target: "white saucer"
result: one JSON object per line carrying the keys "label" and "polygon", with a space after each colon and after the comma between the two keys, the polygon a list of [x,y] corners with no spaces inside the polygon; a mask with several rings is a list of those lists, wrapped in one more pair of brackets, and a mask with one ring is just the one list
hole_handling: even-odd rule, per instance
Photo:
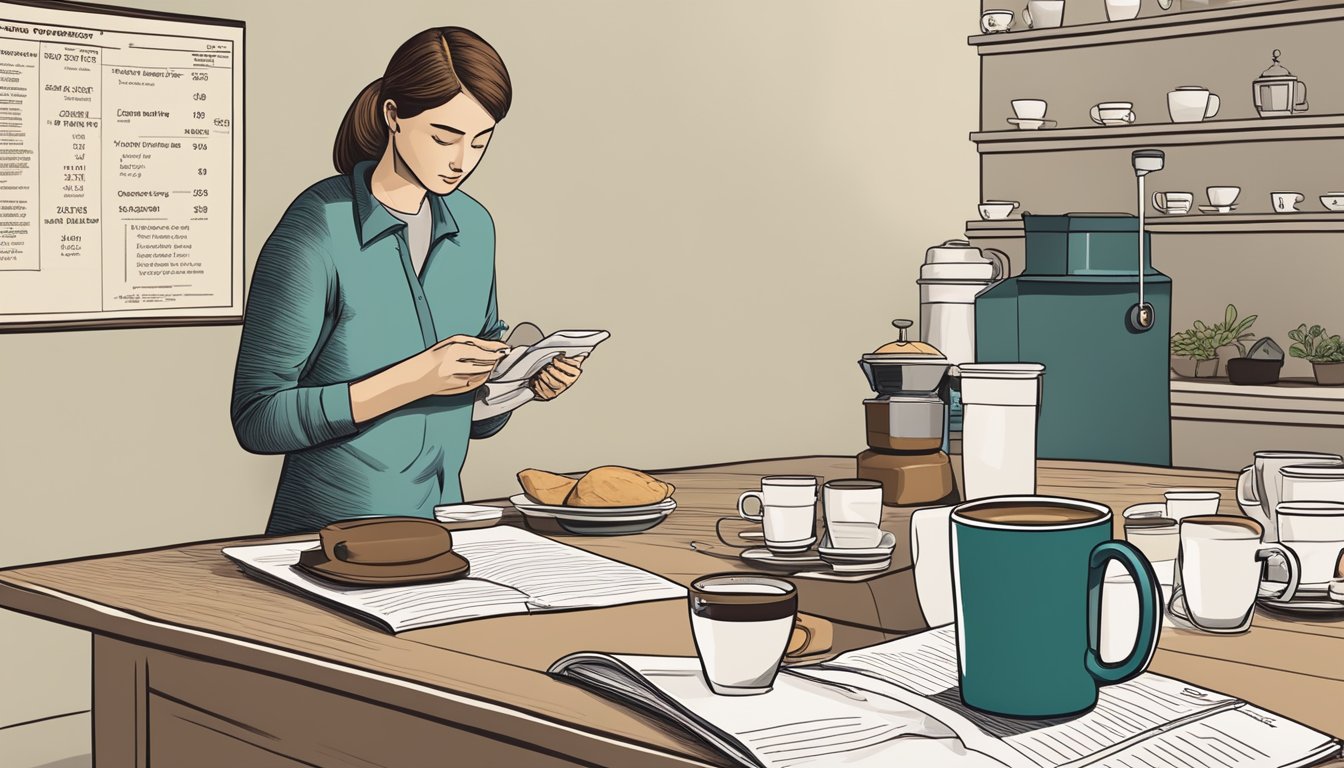
{"label": "white saucer", "polygon": [[827,565],[818,555],[804,551],[802,554],[776,554],[762,547],[743,550],[740,554],[743,560],[758,565],[777,567],[813,569],[824,569]]}
{"label": "white saucer", "polygon": [[1202,213],[1230,213],[1236,211],[1238,206],[1234,205],[1224,206],[1200,205],[1197,209]]}
{"label": "white saucer", "polygon": [[1118,127],[1122,126],[1133,125],[1133,121],[1129,121],[1121,119],[1104,119],[1099,123],[1104,127]]}
{"label": "white saucer", "polygon": [[787,555],[792,555],[807,552],[817,540],[815,536],[803,539],[785,542],[767,542],[766,547],[768,550],[776,554]]}
{"label": "white saucer", "polygon": [[830,564],[836,573],[857,573],[883,571],[890,567],[896,540],[895,534],[884,530],[878,546],[869,548],[841,548],[831,547],[828,535],[824,537],[818,551],[821,559]]}
{"label": "white saucer", "polygon": [[1302,586],[1290,601],[1277,600],[1269,597],[1261,597],[1257,599],[1258,606],[1281,612],[1319,618],[1344,616],[1344,582],[1337,581],[1328,583],[1328,588],[1320,588],[1321,585]]}
{"label": "white saucer", "polygon": [[1190,209],[1183,210],[1168,210],[1156,209],[1160,214],[1168,216],[1180,216],[1189,214]]}
{"label": "white saucer", "polygon": [[1133,505],[1125,509],[1122,513],[1123,518],[1162,517],[1166,516],[1166,509],[1165,502],[1152,502]]}
{"label": "white saucer", "polygon": [[1013,117],[1015,118],[1008,118],[1007,122],[1018,127],[1020,130],[1036,130],[1044,128],[1048,129],[1053,128],[1057,125],[1057,121],[1046,119],[1026,119]]}
{"label": "white saucer", "polygon": [[490,527],[502,520],[503,508],[485,505],[460,504],[435,505],[434,512],[437,521],[450,530],[467,530]]}

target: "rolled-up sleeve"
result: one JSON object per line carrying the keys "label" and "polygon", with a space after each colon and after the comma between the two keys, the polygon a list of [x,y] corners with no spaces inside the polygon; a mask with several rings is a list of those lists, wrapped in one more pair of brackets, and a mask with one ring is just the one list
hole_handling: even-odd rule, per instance
{"label": "rolled-up sleeve", "polygon": [[249,293],[235,373],[230,413],[237,440],[246,451],[262,454],[288,453],[312,447],[358,432],[352,413],[348,381],[316,386],[299,386],[298,380],[329,331],[330,307],[334,305],[335,274],[325,247],[325,230],[319,213],[306,210],[297,200],[278,224],[258,256]]}

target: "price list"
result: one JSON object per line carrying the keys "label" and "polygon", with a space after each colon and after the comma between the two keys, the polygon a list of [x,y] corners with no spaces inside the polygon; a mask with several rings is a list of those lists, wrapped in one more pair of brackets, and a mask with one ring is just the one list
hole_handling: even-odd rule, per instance
{"label": "price list", "polygon": [[169,317],[227,317],[240,315],[243,272],[241,233],[241,29],[66,12],[64,19],[33,21],[0,20],[0,323]]}

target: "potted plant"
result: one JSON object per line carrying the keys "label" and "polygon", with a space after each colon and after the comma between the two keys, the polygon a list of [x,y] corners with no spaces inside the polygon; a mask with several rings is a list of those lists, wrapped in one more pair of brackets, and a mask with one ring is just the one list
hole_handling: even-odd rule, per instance
{"label": "potted plant", "polygon": [[1213,343],[1212,330],[1201,321],[1196,321],[1193,328],[1173,334],[1170,343],[1171,370],[1179,376],[1190,378],[1212,377],[1216,375],[1218,362],[1216,347]]}
{"label": "potted plant", "polygon": [[1255,334],[1251,333],[1250,329],[1257,319],[1259,315],[1252,315],[1239,319],[1237,308],[1232,304],[1228,304],[1225,310],[1225,316],[1221,323],[1212,326],[1214,332],[1213,343],[1216,348],[1219,366],[1218,375],[1230,375],[1227,371],[1231,359],[1247,357],[1247,350],[1245,343],[1254,338]]}
{"label": "potted plant", "polygon": [[1321,326],[1301,324],[1297,329],[1288,332],[1288,337],[1295,342],[1290,348],[1289,354],[1294,357],[1304,359],[1312,363],[1316,383],[1320,385],[1338,386],[1344,384],[1344,343],[1339,335],[1332,335]]}

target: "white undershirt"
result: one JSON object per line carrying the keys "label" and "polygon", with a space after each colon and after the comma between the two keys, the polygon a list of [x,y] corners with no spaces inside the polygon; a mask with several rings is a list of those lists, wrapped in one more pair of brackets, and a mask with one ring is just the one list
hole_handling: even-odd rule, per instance
{"label": "white undershirt", "polygon": [[407,224],[406,236],[412,262],[415,272],[419,275],[427,258],[432,232],[432,220],[430,207],[425,196],[418,211],[414,214],[403,213],[384,206],[393,216]]}

